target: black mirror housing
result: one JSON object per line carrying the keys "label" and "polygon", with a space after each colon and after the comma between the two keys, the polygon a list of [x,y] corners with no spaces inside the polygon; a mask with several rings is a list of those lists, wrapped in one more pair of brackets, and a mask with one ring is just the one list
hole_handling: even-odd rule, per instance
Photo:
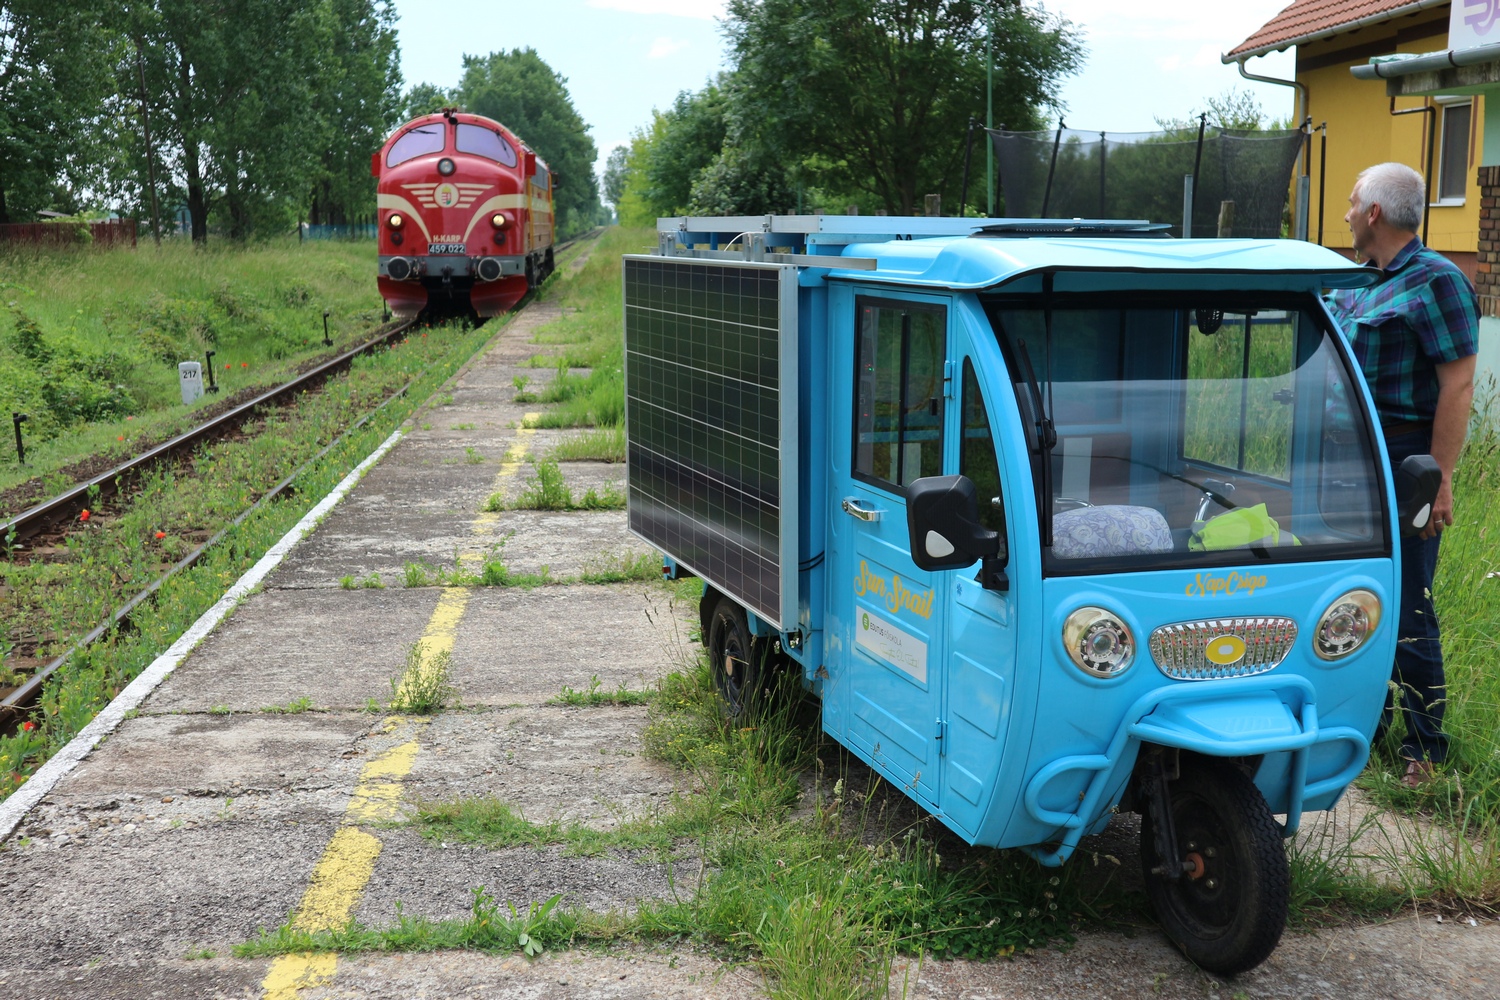
{"label": "black mirror housing", "polygon": [[[907,519],[911,558],[919,568],[930,571],[967,567],[979,560],[1003,562],[1007,554],[1003,535],[984,527],[979,521],[975,485],[965,476],[938,476],[918,479],[907,486]],[[993,575],[987,565],[985,575],[986,579]],[[992,569],[998,573],[998,564]]]}
{"label": "black mirror housing", "polygon": [[1442,474],[1439,465],[1431,455],[1412,455],[1405,458],[1395,473],[1394,484],[1401,537],[1415,536],[1425,530],[1431,520],[1432,508],[1441,484]]}

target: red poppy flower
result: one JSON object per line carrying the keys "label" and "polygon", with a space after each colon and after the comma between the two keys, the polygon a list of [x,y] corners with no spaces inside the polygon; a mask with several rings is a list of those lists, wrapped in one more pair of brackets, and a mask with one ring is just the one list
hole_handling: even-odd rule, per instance
{"label": "red poppy flower", "polygon": [[248,368],[248,363],[242,361],[241,366],[243,368]]}
{"label": "red poppy flower", "polygon": [[80,521],[87,521],[90,516],[90,511],[86,509],[81,511],[79,518]]}
{"label": "red poppy flower", "polygon": [[118,441],[124,441],[124,436],[120,434],[117,438]]}
{"label": "red poppy flower", "polygon": [[159,540],[166,538],[166,533],[163,531],[157,531],[155,534],[155,538]]}
{"label": "red poppy flower", "polygon": [[225,363],[224,368],[227,370],[231,368],[232,367],[230,363]]}
{"label": "red poppy flower", "polygon": [[36,729],[35,723],[29,720],[28,720],[23,723],[21,728],[25,731],[32,731]]}

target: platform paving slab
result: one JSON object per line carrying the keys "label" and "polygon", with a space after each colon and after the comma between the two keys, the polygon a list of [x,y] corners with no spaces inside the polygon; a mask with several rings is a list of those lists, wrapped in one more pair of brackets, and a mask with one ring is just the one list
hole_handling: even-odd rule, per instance
{"label": "platform paving slab", "polygon": [[390,698],[390,678],[401,674],[408,650],[420,637],[441,593],[435,588],[338,591],[323,590],[291,591],[271,588],[253,595],[183,663],[147,701],[142,710],[154,714],[176,711],[205,713],[218,707],[247,713],[308,698],[314,708],[363,708],[371,697],[383,703]]}
{"label": "platform paving slab", "polygon": [[448,713],[435,719],[424,734],[424,748],[405,784],[409,800],[441,801],[488,797],[500,800],[531,822],[577,824],[600,830],[611,830],[625,821],[657,815],[669,805],[673,793],[687,789],[691,782],[681,773],[645,756],[639,738],[646,724],[646,708],[606,705],[583,708],[548,706],[488,710],[480,713]]}

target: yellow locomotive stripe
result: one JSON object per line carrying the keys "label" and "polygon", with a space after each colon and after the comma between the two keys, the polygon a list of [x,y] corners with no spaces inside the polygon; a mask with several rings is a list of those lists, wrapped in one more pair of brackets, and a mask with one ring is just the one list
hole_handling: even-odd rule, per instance
{"label": "yellow locomotive stripe", "polygon": [[[382,848],[381,840],[356,825],[396,819],[402,780],[409,775],[419,750],[418,738],[427,721],[394,716],[384,720],[385,731],[411,737],[365,763],[342,821],[314,869],[291,926],[307,933],[339,928],[347,924],[369,881]],[[264,1000],[294,1000],[302,989],[331,986],[337,967],[336,954],[299,953],[276,958],[262,984]],[[420,642],[419,673],[437,669],[443,654],[451,653],[459,623],[468,604],[469,590],[462,588],[445,588]],[[420,678],[407,676],[402,684],[420,682]]]}
{"label": "yellow locomotive stripe", "polygon": [[425,242],[433,242],[425,221],[420,213],[409,201],[398,195],[379,193],[377,197],[377,208],[394,210],[403,212],[421,229]]}

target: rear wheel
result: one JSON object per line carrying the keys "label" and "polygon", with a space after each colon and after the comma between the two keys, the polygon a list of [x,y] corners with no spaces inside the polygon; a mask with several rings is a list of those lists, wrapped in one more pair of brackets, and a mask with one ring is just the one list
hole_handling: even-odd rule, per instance
{"label": "rear wheel", "polygon": [[705,638],[714,683],[729,718],[738,719],[748,716],[759,702],[768,678],[766,669],[768,657],[766,641],[751,636],[744,610],[733,600],[720,596],[710,613]]}
{"label": "rear wheel", "polygon": [[[1162,929],[1192,962],[1208,971],[1227,976],[1253,968],[1267,958],[1279,942],[1287,917],[1290,888],[1290,873],[1281,832],[1260,792],[1243,772],[1231,764],[1183,756],[1180,777],[1170,783],[1170,805],[1177,842],[1178,858],[1159,859],[1155,845],[1156,821],[1148,808],[1141,824],[1140,851],[1146,890]],[[1151,870],[1176,860],[1193,866],[1174,880]]]}

